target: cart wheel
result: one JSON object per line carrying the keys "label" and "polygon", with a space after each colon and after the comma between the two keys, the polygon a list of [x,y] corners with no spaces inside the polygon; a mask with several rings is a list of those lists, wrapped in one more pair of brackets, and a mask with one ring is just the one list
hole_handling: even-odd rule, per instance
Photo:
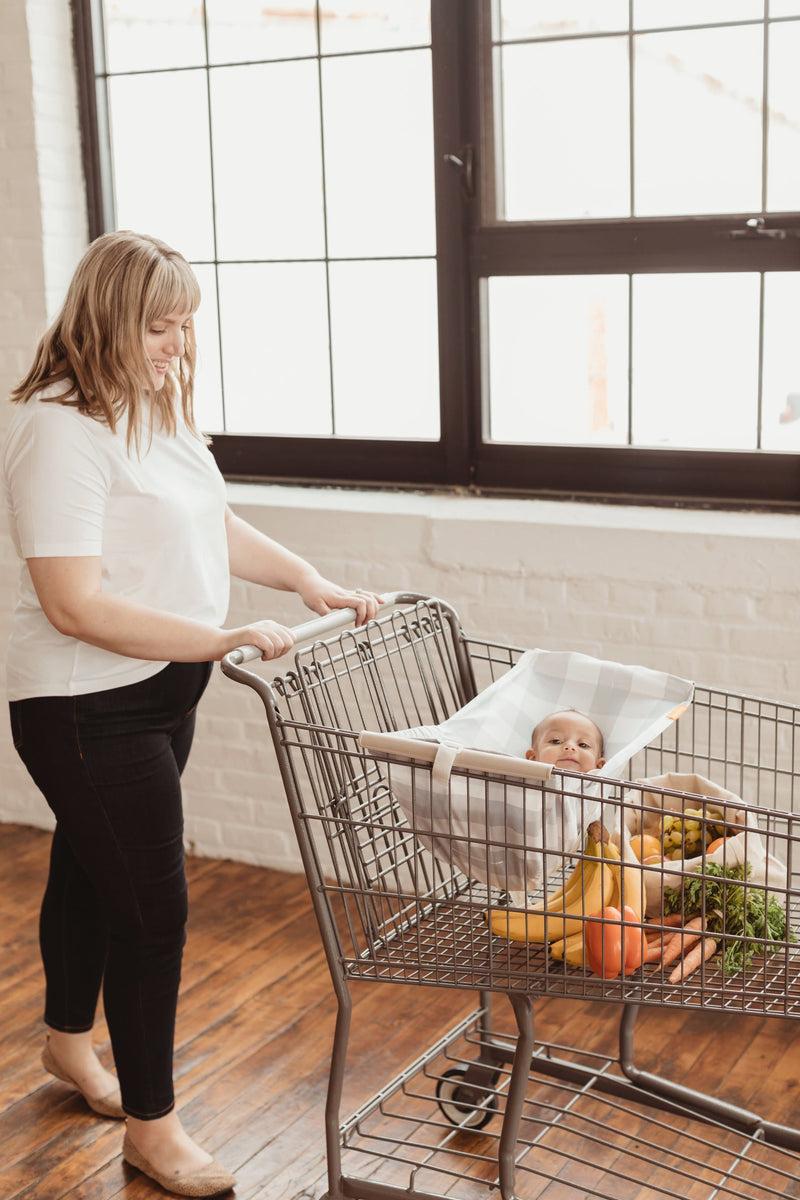
{"label": "cart wheel", "polygon": [[465,1129],[476,1130],[481,1129],[490,1121],[497,1111],[497,1097],[492,1093],[462,1085],[468,1069],[464,1066],[455,1066],[444,1072],[437,1082],[436,1094],[442,1113],[453,1124]]}

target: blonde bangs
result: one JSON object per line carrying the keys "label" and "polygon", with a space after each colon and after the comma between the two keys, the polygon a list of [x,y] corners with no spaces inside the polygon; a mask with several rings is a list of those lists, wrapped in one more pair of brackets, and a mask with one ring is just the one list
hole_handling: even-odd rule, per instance
{"label": "blonde bangs", "polygon": [[[192,268],[184,258],[167,247],[163,247],[165,252],[155,263],[142,299],[141,332],[142,340],[148,327],[173,313],[187,314],[191,318],[199,306],[201,299],[200,287]],[[175,402],[178,398],[184,420],[189,429],[199,437],[193,414],[194,373],[196,362],[196,345],[193,319],[185,333],[185,354],[167,375],[163,389],[153,395],[154,411],[159,414],[163,427],[173,433],[175,428]]]}
{"label": "blonde bangs", "polygon": [[157,320],[175,312],[194,314],[200,304],[201,296],[199,285],[195,275],[188,263],[181,257],[171,255],[160,259],[156,262],[143,299],[143,328]]}

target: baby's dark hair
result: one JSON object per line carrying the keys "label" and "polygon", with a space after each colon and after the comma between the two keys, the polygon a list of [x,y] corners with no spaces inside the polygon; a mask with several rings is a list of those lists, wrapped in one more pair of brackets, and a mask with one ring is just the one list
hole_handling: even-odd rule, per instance
{"label": "baby's dark hair", "polygon": [[554,717],[571,713],[579,716],[590,722],[596,730],[600,743],[599,751],[601,758],[604,753],[604,740],[602,732],[595,722],[583,712],[572,707],[567,707],[554,710],[537,723],[532,732],[531,741],[531,746],[535,747],[538,734],[542,727]]}

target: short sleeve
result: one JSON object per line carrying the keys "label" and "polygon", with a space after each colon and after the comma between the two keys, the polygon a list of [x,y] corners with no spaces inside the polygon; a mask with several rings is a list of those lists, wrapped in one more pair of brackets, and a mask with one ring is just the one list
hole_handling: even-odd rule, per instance
{"label": "short sleeve", "polygon": [[109,491],[108,464],[88,419],[75,409],[53,402],[31,402],[35,407],[28,412],[20,412],[18,421],[12,423],[6,447],[5,472],[9,515],[22,557],[100,556],[103,544],[103,522]]}

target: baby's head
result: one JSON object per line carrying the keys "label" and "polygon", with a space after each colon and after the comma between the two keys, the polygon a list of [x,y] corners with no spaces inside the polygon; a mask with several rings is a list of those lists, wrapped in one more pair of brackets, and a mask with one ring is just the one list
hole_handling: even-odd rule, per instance
{"label": "baby's head", "polygon": [[554,765],[561,769],[579,772],[587,772],[601,768],[605,762],[603,755],[603,738],[599,728],[587,717],[573,708],[552,713],[543,719],[533,730],[531,748],[526,751],[526,758]]}

